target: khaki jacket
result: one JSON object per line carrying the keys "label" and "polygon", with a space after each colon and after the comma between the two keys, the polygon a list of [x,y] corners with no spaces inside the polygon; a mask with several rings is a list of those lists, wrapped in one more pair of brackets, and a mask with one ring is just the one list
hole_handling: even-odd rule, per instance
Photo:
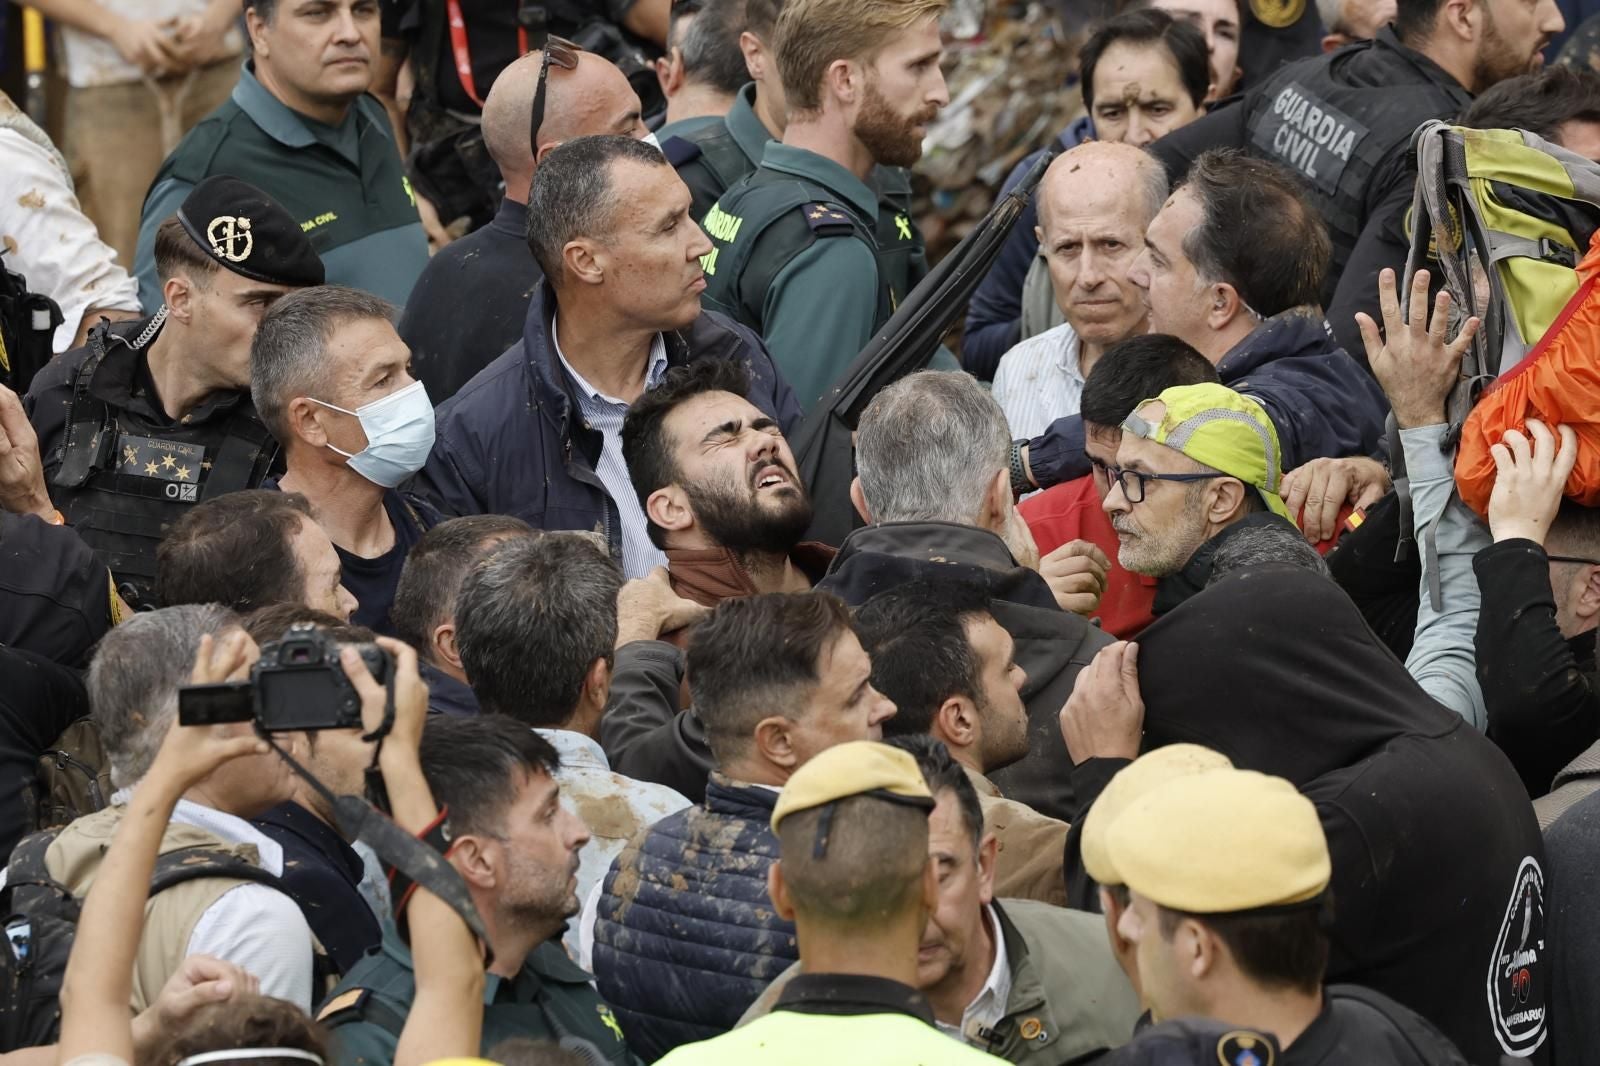
{"label": "khaki jacket", "polygon": [[[156,998],[165,982],[180,968],[196,924],[207,909],[230,889],[250,882],[224,877],[206,877],[180,883],[151,898],[145,906],[145,924],[135,962],[132,1006],[136,1012],[145,1010]],[[125,805],[116,805],[74,820],[60,832],[45,854],[47,872],[81,901],[89,892],[114,832],[127,811]],[[232,853],[259,865],[259,857],[254,846],[231,844],[202,829],[176,822],[168,824],[158,854],[196,846]]]}
{"label": "khaki jacket", "polygon": [[994,833],[998,843],[994,893],[998,898],[1031,900],[1065,907],[1067,899],[1063,870],[1064,852],[1069,824],[1041,814],[1026,805],[1004,798],[999,788],[982,775],[968,768],[965,772],[979,795],[986,831]]}

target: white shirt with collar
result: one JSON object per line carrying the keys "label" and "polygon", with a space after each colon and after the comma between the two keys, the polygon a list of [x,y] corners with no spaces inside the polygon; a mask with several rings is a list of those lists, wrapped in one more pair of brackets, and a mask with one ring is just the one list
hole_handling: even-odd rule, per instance
{"label": "white shirt with collar", "polygon": [[[227,891],[202,913],[191,935],[185,953],[211,955],[239,966],[259,979],[261,994],[287,1000],[309,1012],[313,1005],[312,970],[312,933],[300,908],[289,896],[267,885],[246,882]],[[277,877],[283,874],[283,854],[281,846],[246,820],[181,798],[171,820],[203,830],[229,843],[255,847],[263,869]],[[112,797],[112,804],[126,804],[133,789],[122,789]]]}
{"label": "white shirt with collar", "polygon": [[1031,438],[1042,434],[1056,419],[1079,413],[1084,380],[1080,365],[1080,345],[1078,336],[1069,324],[1064,323],[1015,345],[1001,359],[993,381],[992,394],[1005,413],[1013,438]]}
{"label": "white shirt with collar", "polygon": [[[635,491],[622,453],[621,430],[629,405],[626,401],[606,395],[589,383],[566,359],[558,341],[558,314],[551,320],[551,342],[561,366],[576,388],[580,416],[587,427],[602,434],[603,444],[595,472],[615,506],[621,523],[622,566],[627,579],[646,577],[656,566],[666,566],[666,556],[649,539],[646,518]],[[658,333],[652,343],[648,359],[645,384],[647,390],[660,382],[668,369],[665,339]]]}
{"label": "white shirt with collar", "polygon": [[947,1035],[982,1049],[987,1049],[990,1043],[984,1034],[995,1027],[1004,1017],[1011,990],[1012,981],[1003,933],[992,905],[985,905],[984,916],[995,946],[995,956],[989,973],[980,991],[966,1007],[959,1028],[936,1020],[936,1027]]}
{"label": "white shirt with collar", "polygon": [[[560,787],[562,805],[582,818],[592,834],[580,853],[577,877],[577,898],[586,904],[593,897],[613,862],[636,832],[692,804],[686,797],[663,785],[633,779],[612,771],[600,745],[589,736],[572,730],[540,729],[534,730],[555,748],[561,762],[555,777]],[[578,961],[589,957],[583,948],[582,920],[570,923],[562,939],[571,957]]]}

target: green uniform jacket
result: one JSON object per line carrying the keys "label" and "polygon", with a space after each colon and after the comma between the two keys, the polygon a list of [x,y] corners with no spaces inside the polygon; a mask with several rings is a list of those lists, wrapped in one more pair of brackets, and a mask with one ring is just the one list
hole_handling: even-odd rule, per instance
{"label": "green uniform jacket", "polygon": [[[537,947],[514,979],[486,975],[481,1050],[484,1055],[504,1040],[517,1037],[554,1041],[566,1036],[580,1037],[594,1045],[607,1061],[622,1066],[636,1066],[639,1060],[629,1052],[616,1020],[591,986],[591,976],[569,960],[556,940]],[[393,1063],[400,1033],[416,991],[412,956],[392,926],[386,928],[380,949],[365,956],[338,985],[321,1010],[318,1020],[330,1031],[337,1066],[388,1066]]]}
{"label": "green uniform jacket", "polygon": [[[1103,917],[1032,901],[1009,899],[992,903],[1004,936],[1012,981],[1004,1016],[994,1027],[987,1052],[1019,1066],[1056,1066],[1090,1060],[1129,1041],[1140,1012],[1138,998],[1110,952]],[[770,1013],[787,983],[802,970],[798,962],[778,977],[742,1017],[739,1032]],[[825,1056],[817,1055],[815,1062],[829,1062]]]}
{"label": "green uniform jacket", "polygon": [[428,245],[385,111],[373,96],[359,97],[338,127],[325,126],[293,111],[262,86],[247,63],[229,100],[196,125],[163,163],[144,201],[135,261],[141,303],[150,314],[163,304],[153,258],[154,236],[160,224],[175,213],[194,186],[207,177],[224,173],[244,179],[267,193],[297,219],[325,265],[327,282],[365,290],[402,306],[428,260]]}

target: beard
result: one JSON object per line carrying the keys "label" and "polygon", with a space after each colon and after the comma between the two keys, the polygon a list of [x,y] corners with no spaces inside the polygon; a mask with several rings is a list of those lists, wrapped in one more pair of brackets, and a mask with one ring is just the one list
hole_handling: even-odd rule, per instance
{"label": "beard", "polygon": [[1472,91],[1477,94],[1502,81],[1537,70],[1538,65],[1533,54],[1519,53],[1499,31],[1496,23],[1485,6],[1486,19],[1483,40],[1474,63]]}
{"label": "beard", "polygon": [[915,127],[932,121],[937,116],[938,108],[925,109],[908,116],[900,114],[879,91],[875,80],[868,80],[861,112],[857,118],[853,131],[878,164],[886,166],[909,167],[917,163],[922,156],[922,140]]}
{"label": "beard", "polygon": [[784,466],[795,486],[774,493],[772,501],[765,503],[750,489],[723,483],[686,483],[682,486],[701,529],[716,543],[740,556],[750,554],[787,555],[801,539],[811,524],[813,508],[795,473]]}
{"label": "beard", "polygon": [[[1118,561],[1124,569],[1151,577],[1163,577],[1181,571],[1205,539],[1205,518],[1200,505],[1204,491],[1203,482],[1201,487],[1185,486],[1186,497],[1184,508],[1177,521],[1155,530],[1139,528],[1128,515],[1114,515],[1110,521],[1119,535]],[[1128,534],[1130,539],[1123,539],[1122,534]]]}

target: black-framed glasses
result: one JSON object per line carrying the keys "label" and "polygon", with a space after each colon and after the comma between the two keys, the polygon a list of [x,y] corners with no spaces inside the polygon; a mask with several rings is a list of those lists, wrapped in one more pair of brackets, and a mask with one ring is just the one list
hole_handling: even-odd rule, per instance
{"label": "black-framed glasses", "polygon": [[549,70],[552,62],[566,70],[577,70],[582,49],[580,45],[555,35],[548,35],[542,50],[542,59],[530,116],[530,153],[537,158],[537,135],[542,125],[545,110]]}
{"label": "black-framed glasses", "polygon": [[1114,467],[1107,465],[1106,472],[1110,482],[1120,487],[1129,504],[1138,504],[1145,501],[1148,481],[1165,481],[1185,483],[1233,476],[1221,473],[1202,473],[1178,474],[1146,473]]}
{"label": "black-framed glasses", "polygon": [[1600,565],[1600,559],[1555,555],[1547,555],[1548,561],[1554,563],[1564,563],[1584,565]]}

